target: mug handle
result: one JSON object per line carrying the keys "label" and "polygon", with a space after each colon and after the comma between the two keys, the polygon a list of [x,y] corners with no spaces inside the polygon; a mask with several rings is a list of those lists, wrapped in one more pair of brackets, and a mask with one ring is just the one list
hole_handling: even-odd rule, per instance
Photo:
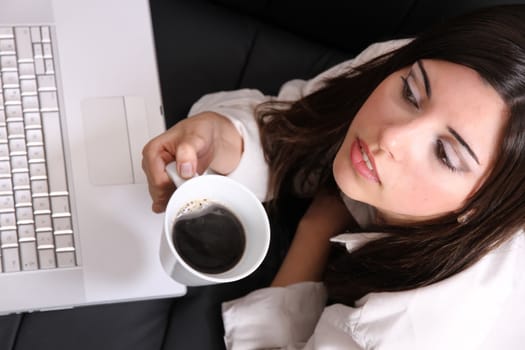
{"label": "mug handle", "polygon": [[[176,166],[176,161],[172,161],[166,165],[165,169],[169,177],[177,187],[179,187],[185,182],[190,179],[185,179],[179,176]],[[206,169],[201,175],[212,174],[214,173],[210,169]],[[199,174],[195,173],[193,177],[196,177],[200,175]]]}

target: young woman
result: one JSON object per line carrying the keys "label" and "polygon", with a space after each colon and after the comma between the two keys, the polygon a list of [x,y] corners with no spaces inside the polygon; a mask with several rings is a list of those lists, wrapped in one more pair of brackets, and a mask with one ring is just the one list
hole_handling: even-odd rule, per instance
{"label": "young woman", "polygon": [[295,238],[272,286],[223,305],[226,345],[233,349],[289,348],[400,349],[517,349],[520,345],[520,321],[525,320],[525,308],[516,302],[525,296],[525,275],[522,268],[525,257],[525,238],[521,230],[525,221],[525,6],[492,7],[447,21],[412,40],[401,40],[374,44],[353,60],[339,65],[308,82],[296,80],[285,84],[277,98],[268,97],[253,89],[207,95],[194,105],[188,118],[149,142],[144,149],[143,167],[147,175],[155,212],[162,212],[174,188],[164,171],[165,164],[176,159],[181,177],[190,177],[208,168],[247,184],[261,200],[277,202],[291,191],[314,199],[298,225]]}

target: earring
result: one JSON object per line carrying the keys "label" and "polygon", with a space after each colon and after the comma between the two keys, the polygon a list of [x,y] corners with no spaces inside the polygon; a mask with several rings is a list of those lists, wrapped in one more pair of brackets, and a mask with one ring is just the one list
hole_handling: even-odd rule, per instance
{"label": "earring", "polygon": [[459,224],[463,224],[467,222],[470,218],[470,217],[475,211],[475,209],[471,209],[466,212],[462,214],[457,217],[457,221]]}

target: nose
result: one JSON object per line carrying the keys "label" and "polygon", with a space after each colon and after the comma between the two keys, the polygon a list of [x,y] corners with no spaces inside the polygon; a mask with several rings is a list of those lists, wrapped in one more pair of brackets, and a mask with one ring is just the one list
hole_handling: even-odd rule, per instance
{"label": "nose", "polygon": [[420,153],[424,150],[423,144],[424,146],[423,138],[429,137],[425,123],[420,119],[412,119],[412,120],[393,123],[386,125],[381,129],[379,137],[379,148],[393,159],[397,161],[402,161],[406,159],[406,157]]}

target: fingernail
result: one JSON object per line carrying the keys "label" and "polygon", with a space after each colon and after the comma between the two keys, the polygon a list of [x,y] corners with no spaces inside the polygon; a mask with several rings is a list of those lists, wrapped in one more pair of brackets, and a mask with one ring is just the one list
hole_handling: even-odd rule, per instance
{"label": "fingernail", "polygon": [[191,163],[182,163],[181,166],[181,176],[187,178],[191,177],[193,174],[192,167]]}

